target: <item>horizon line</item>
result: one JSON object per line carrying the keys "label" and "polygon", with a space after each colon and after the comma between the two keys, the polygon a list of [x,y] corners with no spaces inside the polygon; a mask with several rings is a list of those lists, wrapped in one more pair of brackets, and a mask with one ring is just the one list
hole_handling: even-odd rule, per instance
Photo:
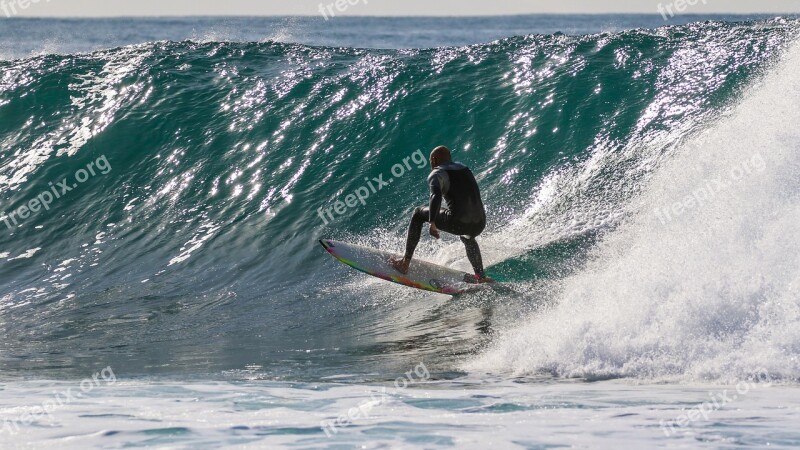
{"label": "horizon line", "polygon": [[[27,19],[100,19],[123,18],[319,18],[320,14],[280,14],[276,15],[262,14],[164,14],[99,15],[95,16],[69,15],[46,16],[40,15],[27,15],[20,14],[9,17],[0,16],[0,20]],[[487,18],[541,16],[641,16],[661,17],[660,13],[636,12],[579,12],[571,13],[549,12],[539,13],[506,14],[448,15],[431,15],[419,14],[397,15],[380,15],[350,14],[337,16],[336,19],[367,18]],[[684,13],[673,17],[732,16],[800,16],[800,12],[720,12]]]}

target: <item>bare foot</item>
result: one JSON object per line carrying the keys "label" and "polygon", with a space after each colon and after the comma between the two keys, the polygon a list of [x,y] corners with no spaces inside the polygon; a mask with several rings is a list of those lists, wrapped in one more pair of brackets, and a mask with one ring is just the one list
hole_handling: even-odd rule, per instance
{"label": "bare foot", "polygon": [[486,276],[481,277],[478,275],[473,275],[467,274],[464,281],[471,284],[486,284],[493,283],[496,281],[490,277]]}
{"label": "bare foot", "polygon": [[402,274],[407,274],[409,270],[410,260],[403,258],[392,257],[389,261],[393,268]]}

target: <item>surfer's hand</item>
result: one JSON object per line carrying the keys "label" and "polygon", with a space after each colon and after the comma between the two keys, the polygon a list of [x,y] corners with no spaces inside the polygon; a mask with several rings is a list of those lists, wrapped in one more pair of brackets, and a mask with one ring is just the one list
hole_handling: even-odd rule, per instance
{"label": "surfer's hand", "polygon": [[439,231],[436,226],[435,223],[431,223],[430,226],[430,230],[429,228],[430,235],[437,239],[441,238],[440,237],[440,235]]}

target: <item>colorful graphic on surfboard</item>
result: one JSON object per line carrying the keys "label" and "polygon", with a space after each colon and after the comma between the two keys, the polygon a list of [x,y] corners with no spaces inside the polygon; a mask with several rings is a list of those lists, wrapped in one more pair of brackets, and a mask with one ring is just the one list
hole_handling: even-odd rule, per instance
{"label": "colorful graphic on surfboard", "polygon": [[456,295],[482,288],[482,285],[471,284],[464,281],[468,274],[460,271],[416,259],[412,261],[408,274],[402,274],[396,271],[388,262],[391,257],[397,256],[391,253],[359,245],[330,240],[319,240],[323,247],[336,259],[360,271],[384,280],[415,288],[443,294]]}

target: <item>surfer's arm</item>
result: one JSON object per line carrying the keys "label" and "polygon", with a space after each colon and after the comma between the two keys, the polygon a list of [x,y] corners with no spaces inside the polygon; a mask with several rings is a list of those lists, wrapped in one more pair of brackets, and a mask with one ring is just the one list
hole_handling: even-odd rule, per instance
{"label": "surfer's arm", "polygon": [[431,193],[430,195],[429,210],[429,222],[435,225],[435,221],[440,212],[444,192],[448,182],[446,173],[442,171],[434,171],[429,177],[428,181]]}

